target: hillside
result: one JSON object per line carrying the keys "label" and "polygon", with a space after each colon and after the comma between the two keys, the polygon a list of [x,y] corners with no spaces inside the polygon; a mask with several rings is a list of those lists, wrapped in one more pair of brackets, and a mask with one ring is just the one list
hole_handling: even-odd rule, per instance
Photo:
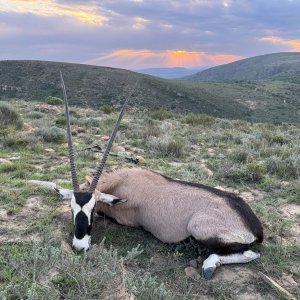
{"label": "hillside", "polygon": [[288,122],[299,122],[300,95],[300,85],[296,82],[273,80],[222,82],[212,82],[168,80],[125,70],[87,65],[39,61],[1,61],[0,66],[0,98],[5,100],[16,99],[43,101],[49,96],[62,97],[59,75],[59,70],[63,72],[70,103],[82,107],[99,107],[106,104],[118,107],[122,101],[132,93],[133,86],[138,82],[138,88],[129,105],[136,110],[153,110],[161,108],[178,113],[204,113],[218,117],[233,119],[241,119],[256,122],[271,122],[275,123]]}
{"label": "hillside", "polygon": [[60,85],[59,70],[63,72],[70,103],[85,107],[92,106],[98,107],[104,104],[115,105],[120,103],[126,97],[131,94],[133,86],[138,82],[138,88],[136,92],[136,96],[130,104],[139,110],[163,108],[177,112],[201,112],[221,117],[234,118],[243,118],[243,116],[249,115],[250,111],[247,106],[230,99],[218,95],[217,97],[199,87],[195,89],[184,83],[171,81],[120,69],[77,64],[39,61],[2,61],[0,64],[0,98],[5,99],[44,100],[48,95],[62,97]]}
{"label": "hillside", "polygon": [[270,79],[285,80],[295,82],[295,81],[299,82],[300,72],[300,52],[288,52],[286,53],[278,53],[262,55],[241,60],[231,63],[211,68],[183,78],[185,80],[208,81],[220,81],[243,80],[255,80]]}

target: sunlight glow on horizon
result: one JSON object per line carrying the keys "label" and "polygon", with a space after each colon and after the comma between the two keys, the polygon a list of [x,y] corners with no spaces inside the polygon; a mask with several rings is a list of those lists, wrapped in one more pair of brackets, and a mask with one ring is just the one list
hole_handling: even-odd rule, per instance
{"label": "sunlight glow on horizon", "polygon": [[116,67],[133,69],[144,68],[166,67],[164,68],[180,67],[191,68],[203,66],[210,66],[229,63],[241,59],[242,57],[238,55],[228,54],[211,54],[203,52],[180,50],[173,50],[159,51],[143,50],[121,49],[108,54],[99,56],[86,62],[86,63]]}

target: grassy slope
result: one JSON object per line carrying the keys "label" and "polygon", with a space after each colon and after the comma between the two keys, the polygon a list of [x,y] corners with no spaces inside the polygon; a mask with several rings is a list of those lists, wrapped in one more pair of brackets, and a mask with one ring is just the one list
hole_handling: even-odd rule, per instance
{"label": "grassy slope", "polygon": [[[60,139],[50,142],[43,142],[40,131],[31,132],[27,124],[22,130],[8,132],[4,130],[0,138],[0,158],[21,157],[9,165],[0,165],[1,187],[0,195],[0,227],[2,243],[0,247],[0,291],[4,291],[0,296],[6,295],[8,299],[24,298],[33,299],[74,299],[75,295],[88,299],[101,298],[113,299],[118,285],[122,283],[140,299],[208,299],[245,299],[246,295],[256,299],[282,299],[258,277],[257,271],[261,271],[274,279],[297,297],[300,292],[295,283],[299,280],[299,244],[295,242],[299,221],[296,210],[299,206],[300,192],[299,181],[300,175],[299,152],[300,126],[296,125],[253,124],[242,121],[232,121],[196,115],[184,116],[160,112],[156,113],[126,113],[116,143],[123,144],[129,153],[142,153],[146,161],[143,166],[173,177],[206,184],[228,186],[253,196],[250,204],[264,224],[265,242],[258,249],[262,254],[261,260],[242,266],[225,266],[219,269],[212,281],[187,278],[183,272],[189,260],[200,255],[204,257],[208,254],[193,241],[172,245],[163,244],[141,229],[121,226],[103,218],[96,218],[93,234],[94,249],[86,256],[61,252],[61,241],[70,242],[72,228],[70,210],[64,211],[58,199],[50,193],[26,185],[29,178],[54,181],[65,187],[70,187],[70,179],[66,143]],[[80,181],[95,168],[96,153],[81,150],[100,139],[98,134],[109,134],[117,115],[106,115],[98,110],[71,108],[73,127],[80,126],[82,132],[75,136],[78,168],[80,172]],[[25,122],[34,128],[48,128],[54,126],[64,127],[61,116],[35,111],[34,103],[18,102],[11,102],[22,115]],[[27,240],[43,232],[48,227],[46,240],[32,246]],[[106,166],[131,166],[121,158],[110,157]],[[139,244],[143,253],[126,259],[126,253]],[[39,207],[30,206],[33,197],[40,197]],[[112,250],[105,250],[99,243],[106,236],[105,249],[112,245]],[[49,230],[58,235],[55,240],[49,240]],[[51,148],[56,152],[47,152],[47,148]],[[214,172],[207,174],[207,167]],[[166,286],[158,288],[161,282]],[[116,258],[114,249],[119,253]],[[58,234],[62,226],[63,232]]]}
{"label": "grassy slope", "polygon": [[300,68],[300,52],[288,52],[286,53],[278,53],[262,55],[241,60],[231,63],[211,68],[184,78],[185,80],[208,81],[219,81],[242,80],[252,80],[275,79],[282,79],[299,82]]}
{"label": "grassy slope", "polygon": [[14,98],[30,100],[35,99],[44,99],[49,95],[61,97],[61,91],[59,85],[59,70],[63,71],[69,96],[70,103],[85,107],[98,107],[105,104],[116,106],[120,105],[124,98],[131,94],[134,84],[138,81],[138,88],[135,93],[136,95],[130,105],[140,110],[163,108],[177,112],[200,112],[219,117],[234,119],[243,119],[258,122],[299,122],[299,104],[300,84],[283,81],[264,81],[227,83],[217,82],[213,83],[201,82],[192,83],[183,81],[171,81],[124,70],[92,66],[61,63],[32,61],[1,61],[0,66],[0,99],[10,99]]}

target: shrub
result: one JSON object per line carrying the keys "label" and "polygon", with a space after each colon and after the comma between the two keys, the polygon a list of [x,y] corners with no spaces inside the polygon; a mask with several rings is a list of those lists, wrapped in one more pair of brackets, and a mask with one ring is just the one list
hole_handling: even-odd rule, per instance
{"label": "shrub", "polygon": [[22,128],[23,123],[20,117],[20,116],[14,108],[10,105],[6,103],[2,102],[0,102],[0,128],[6,128],[13,127],[18,129]]}
{"label": "shrub", "polygon": [[286,144],[290,143],[289,142],[289,139],[288,139],[284,136],[281,134],[276,134],[278,135],[273,136],[271,140],[272,140],[273,143],[276,143],[281,145]]}
{"label": "shrub", "polygon": [[185,123],[193,125],[193,126],[198,125],[210,126],[214,124],[215,122],[215,118],[212,117],[205,114],[200,114],[190,113],[186,115],[184,119]]}
{"label": "shrub", "polygon": [[50,96],[46,98],[46,103],[50,105],[55,105],[59,106],[63,105],[63,101],[62,99],[57,97]]}
{"label": "shrub", "polygon": [[240,148],[242,149],[236,149],[231,152],[230,155],[229,155],[232,160],[239,163],[246,163],[248,161],[249,155],[249,150],[244,149]]}
{"label": "shrub", "polygon": [[273,156],[266,159],[266,163],[268,172],[275,175],[280,178],[285,179],[292,179],[290,178],[296,179],[300,177],[300,155],[294,154],[296,155],[291,155],[288,157],[284,159],[281,157]]}
{"label": "shrub", "polygon": [[151,136],[157,137],[161,134],[161,130],[160,129],[156,124],[158,122],[156,122],[151,119],[146,119],[145,121],[145,125],[142,130],[142,137],[145,139],[149,138]]}
{"label": "shrub", "polygon": [[46,142],[61,143],[63,142],[65,138],[65,134],[64,130],[54,126],[50,127],[44,127],[39,129],[35,131],[35,134],[39,137],[40,137]]}
{"label": "shrub", "polygon": [[34,111],[28,114],[27,115],[28,118],[35,119],[39,119],[43,118],[44,114],[40,112],[36,111]]}
{"label": "shrub", "polygon": [[103,105],[101,108],[101,109],[103,112],[103,113],[107,114],[111,114],[113,112],[113,108],[111,106],[107,105]]}
{"label": "shrub", "polygon": [[176,114],[172,112],[162,109],[158,110],[148,112],[148,116],[153,119],[159,120],[163,120],[172,118],[177,115]]}
{"label": "shrub", "polygon": [[234,182],[238,183],[245,182],[259,182],[263,180],[265,175],[267,171],[267,168],[265,164],[260,162],[254,161],[256,162],[252,162],[245,165],[238,165],[227,162],[217,170],[216,175],[220,178],[226,178],[233,181]]}
{"label": "shrub", "polygon": [[183,156],[184,150],[184,142],[178,139],[172,139],[169,137],[155,138],[157,137],[150,137],[149,141],[147,143],[147,147],[148,147],[150,151],[154,151],[157,153],[158,157],[166,157],[179,158]]}
{"label": "shrub", "polygon": [[15,133],[11,134],[4,138],[3,142],[3,146],[6,147],[12,148],[15,147],[23,147],[30,146],[35,147],[38,143],[38,137],[32,134],[28,134],[22,133],[18,132],[20,133]]}
{"label": "shrub", "polygon": [[249,179],[254,182],[257,182],[263,179],[263,177],[266,173],[267,172],[267,168],[265,164],[264,163],[253,161],[255,162],[248,163],[246,166],[247,169],[249,173]]}

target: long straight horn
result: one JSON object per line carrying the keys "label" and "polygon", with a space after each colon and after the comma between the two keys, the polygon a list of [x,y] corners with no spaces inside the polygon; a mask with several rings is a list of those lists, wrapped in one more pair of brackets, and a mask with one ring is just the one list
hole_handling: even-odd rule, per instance
{"label": "long straight horn", "polygon": [[109,141],[106,148],[101,161],[97,168],[92,182],[89,189],[89,192],[92,193],[95,191],[98,181],[102,172],[109,153],[115,138],[117,132],[119,128],[121,120],[125,111],[125,107],[127,103],[128,99],[129,98],[127,98],[123,105],[117,121],[114,128]]}
{"label": "long straight horn", "polygon": [[75,163],[74,153],[72,139],[70,124],[70,119],[69,114],[68,103],[65,85],[64,82],[62,72],[60,72],[60,75],[63,93],[64,103],[65,107],[66,123],[67,132],[68,148],[70,165],[73,188],[74,191],[77,192],[79,191],[79,185],[77,175],[77,171]]}

